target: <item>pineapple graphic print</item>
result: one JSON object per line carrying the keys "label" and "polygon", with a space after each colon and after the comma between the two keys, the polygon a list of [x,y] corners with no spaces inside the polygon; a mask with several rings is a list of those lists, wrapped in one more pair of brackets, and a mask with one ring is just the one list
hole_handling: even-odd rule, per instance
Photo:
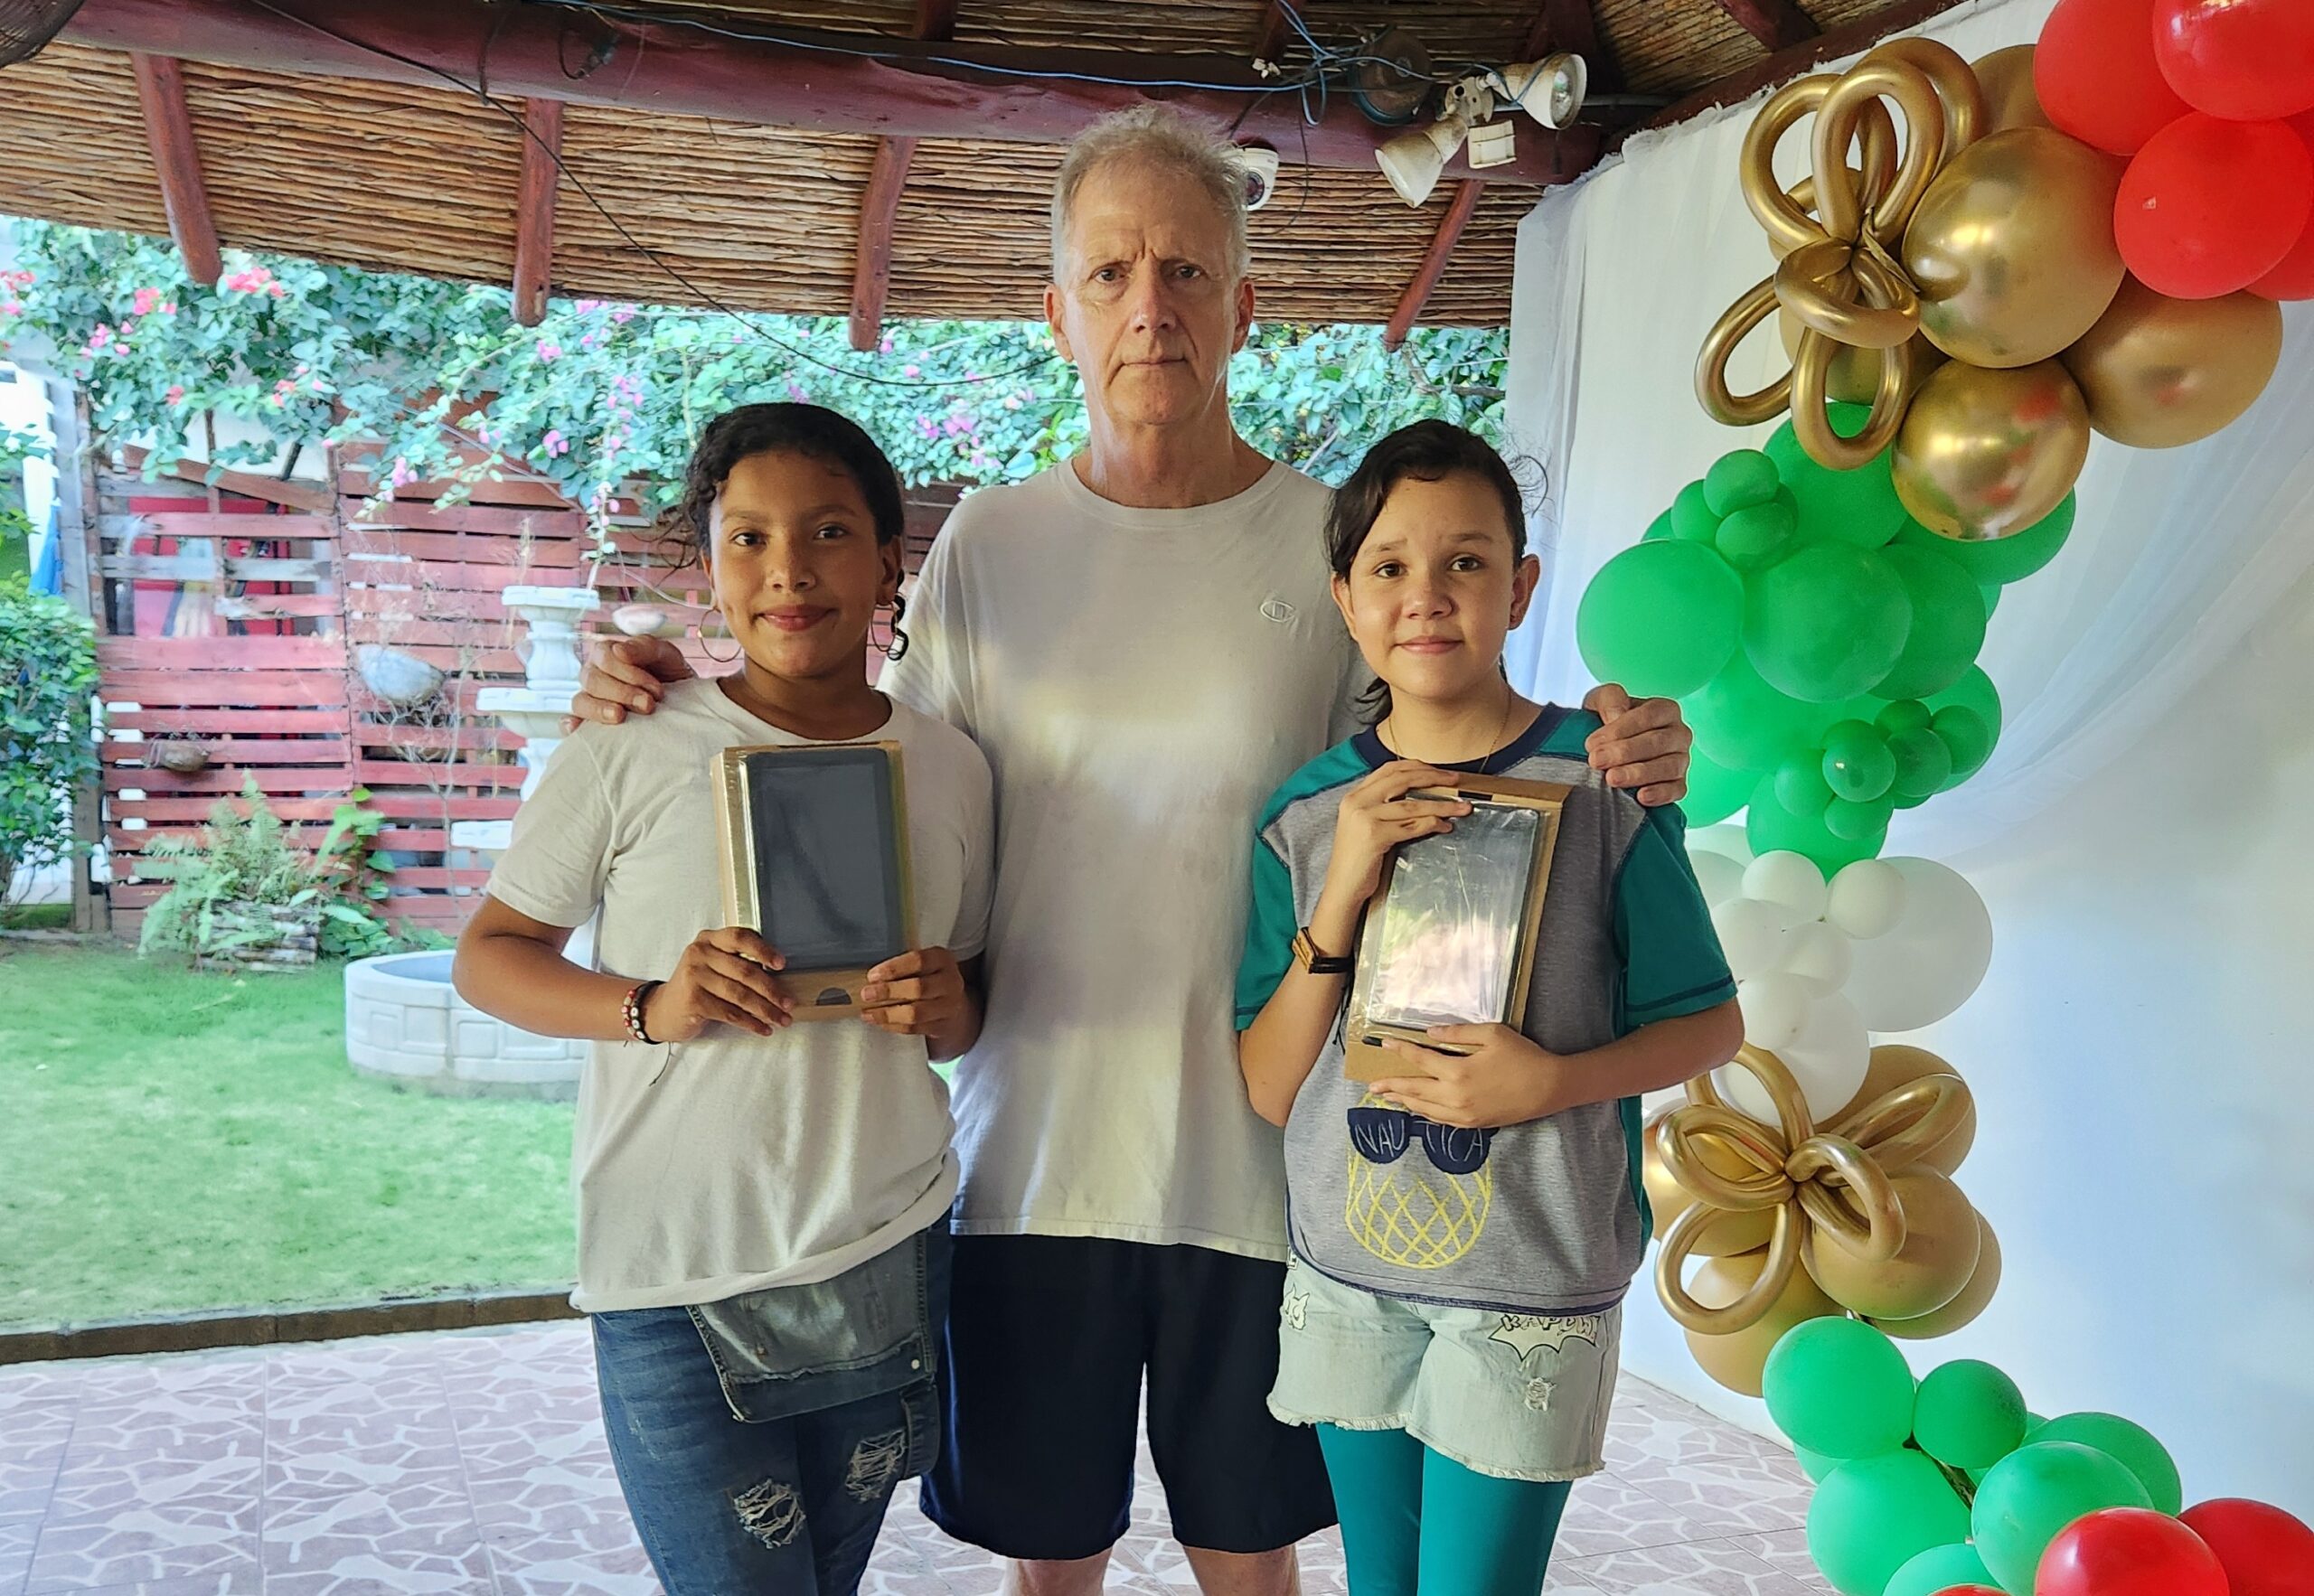
{"label": "pineapple graphic print", "polygon": [[1366,1252],[1387,1263],[1412,1269],[1439,1269],[1459,1261],[1473,1248],[1484,1229],[1492,1199],[1493,1177],[1487,1161],[1494,1131],[1436,1125],[1369,1094],[1348,1112],[1350,1140],[1346,1219],[1350,1234]]}

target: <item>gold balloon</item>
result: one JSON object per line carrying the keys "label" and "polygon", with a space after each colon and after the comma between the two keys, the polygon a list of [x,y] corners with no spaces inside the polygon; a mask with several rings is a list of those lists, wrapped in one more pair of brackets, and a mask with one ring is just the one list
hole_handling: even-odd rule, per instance
{"label": "gold balloon", "polygon": [[1933,1339],[1961,1328],[1979,1317],[1996,1293],[2001,1276],[2001,1254],[1995,1232],[1980,1213],[1980,1245],[1979,1260],[1967,1286],[1950,1303],[1924,1316],[1909,1319],[1877,1319],[1870,1321],[1893,1338],[1921,1340]]}
{"label": "gold balloon", "polygon": [[[1700,1198],[1679,1184],[1664,1165],[1652,1133],[1655,1122],[1651,1122],[1642,1141],[1642,1180],[1653,1218],[1653,1234],[1659,1242],[1666,1237],[1680,1216]],[[1773,1215],[1769,1211],[1723,1212],[1696,1235],[1691,1250],[1707,1257],[1730,1256],[1765,1247],[1771,1238]],[[1707,1139],[1698,1143],[1697,1155],[1709,1171],[1726,1179],[1740,1179],[1746,1168],[1739,1157],[1724,1147]]]}
{"label": "gold balloon", "polygon": [[1998,539],[2027,529],[2050,513],[2072,489],[2087,455],[2091,432],[2084,395],[2062,364],[2053,360],[2014,370],[1988,370],[1955,361],[1933,372],[1915,394],[1897,437],[1893,465],[1896,493],[1913,518],[1939,534],[1962,540]]}
{"label": "gold balloon", "polygon": [[1981,1239],[1973,1206],[1949,1178],[1922,1167],[1889,1178],[1903,1216],[1905,1241],[1894,1256],[1877,1261],[1823,1227],[1812,1228],[1801,1242],[1802,1263],[1827,1295],[1851,1310],[1870,1318],[1914,1319],[1947,1306],[1967,1287],[1980,1259]]}
{"label": "gold balloon", "polygon": [[2281,348],[2282,319],[2280,305],[2247,292],[2191,302],[2160,296],[2133,277],[2126,279],[2106,314],[2060,358],[2081,387],[2095,430],[2133,448],[2163,448],[2196,442],[2230,425],[2260,396],[2277,366]]}
{"label": "gold balloon", "polygon": [[[1802,1270],[1793,1270],[1784,1290],[1754,1325],[1724,1335],[1703,1335],[1692,1330],[1684,1331],[1690,1351],[1707,1375],[1725,1387],[1748,1396],[1762,1395],[1764,1366],[1772,1349],[1786,1330],[1808,1319],[1839,1314],[1841,1310]],[[1735,1256],[1707,1259],[1688,1284],[1689,1295],[1707,1307],[1719,1308],[1737,1301],[1756,1284],[1770,1255],[1763,1250]]]}
{"label": "gold balloon", "polygon": [[[1848,404],[1870,405],[1876,395],[1879,380],[1880,352],[1842,345],[1833,353],[1825,376],[1825,390],[1831,399]],[[1914,391],[1926,376],[1948,358],[1923,335],[1915,333],[1905,346],[1910,357],[1909,391]],[[1788,355],[1796,362],[1804,328],[1789,312],[1778,312],[1778,333]]]}
{"label": "gold balloon", "polygon": [[[1830,1133],[1860,1140],[1859,1128],[1871,1129],[1863,1110],[1878,1104],[1890,1094],[1929,1076],[1959,1076],[1948,1063],[1927,1050],[1902,1044],[1886,1044],[1872,1048],[1866,1080],[1855,1095],[1830,1119]],[[1955,1173],[1971,1149],[1979,1122],[1972,1095],[1964,1090],[1960,1094],[1967,1108],[1953,1127],[1938,1140],[1911,1156],[1910,1161],[1949,1176]]]}
{"label": "gold balloon", "polygon": [[1919,296],[1921,330],[1944,352],[1975,366],[2017,368],[2054,357],[2092,328],[2111,303],[2125,270],[2113,234],[2112,213],[2122,167],[2111,157],[2050,128],[2019,127],[1978,140],[1949,163],[1921,201],[1904,238],[1904,267]]}
{"label": "gold balloon", "polygon": [[1986,135],[2018,127],[2052,127],[2040,105],[2033,76],[2034,45],[2025,44],[1997,51],[1971,64],[1982,89],[1987,109]]}

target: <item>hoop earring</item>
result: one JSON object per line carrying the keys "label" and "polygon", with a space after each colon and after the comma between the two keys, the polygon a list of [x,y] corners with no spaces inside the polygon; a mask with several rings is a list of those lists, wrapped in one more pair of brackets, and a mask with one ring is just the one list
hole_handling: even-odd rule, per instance
{"label": "hoop earring", "polygon": [[743,646],[728,657],[715,655],[708,645],[708,637],[702,623],[694,623],[693,631],[701,652],[713,662],[728,664],[736,662],[744,652]]}
{"label": "hoop earring", "polygon": [[910,637],[900,628],[906,611],[906,602],[904,597],[897,594],[891,602],[890,639],[881,652],[889,662],[896,662],[905,656],[910,644]]}

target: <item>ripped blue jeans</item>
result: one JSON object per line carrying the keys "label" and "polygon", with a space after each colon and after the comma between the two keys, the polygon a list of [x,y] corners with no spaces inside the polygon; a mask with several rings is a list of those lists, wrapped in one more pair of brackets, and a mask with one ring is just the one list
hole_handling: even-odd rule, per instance
{"label": "ripped blue jeans", "polygon": [[775,1289],[704,1306],[597,1313],[591,1319],[607,1435],[619,1481],[643,1544],[669,1596],[768,1592],[782,1596],[853,1596],[868,1564],[895,1486],[927,1470],[939,1446],[936,1357],[947,1297],[948,1240],[946,1219],[832,1281]]}

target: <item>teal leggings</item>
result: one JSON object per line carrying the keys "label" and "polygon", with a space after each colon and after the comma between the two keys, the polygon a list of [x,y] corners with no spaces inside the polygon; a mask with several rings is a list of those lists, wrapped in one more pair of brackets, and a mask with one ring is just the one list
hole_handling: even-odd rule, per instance
{"label": "teal leggings", "polygon": [[1402,1430],[1350,1430],[1322,1424],[1316,1427],[1341,1525],[1350,1596],[1538,1596],[1570,1487],[1567,1483],[1510,1480],[1477,1473],[1432,1450]]}

